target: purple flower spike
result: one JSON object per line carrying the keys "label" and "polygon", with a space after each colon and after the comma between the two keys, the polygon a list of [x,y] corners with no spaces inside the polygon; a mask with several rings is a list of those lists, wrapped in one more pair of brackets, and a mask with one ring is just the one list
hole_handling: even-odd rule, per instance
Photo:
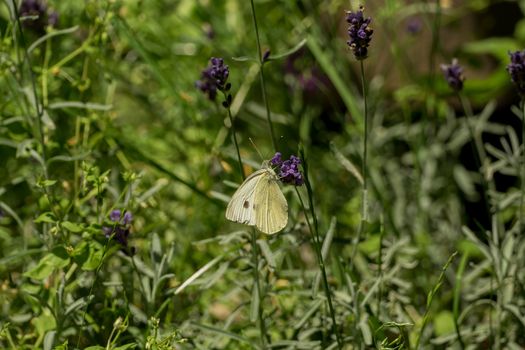
{"label": "purple flower spike", "polygon": [[121,213],[122,212],[118,209],[114,210],[110,213],[110,217],[109,215],[111,221],[118,222],[120,221]]}
{"label": "purple flower spike", "polygon": [[301,162],[299,157],[292,155],[289,160],[282,161],[282,155],[278,151],[270,161],[273,166],[277,168],[277,174],[281,181],[285,184],[291,184],[295,186],[301,186],[304,182],[302,174],[299,168]]}
{"label": "purple flower spike", "polygon": [[129,225],[133,218],[131,212],[125,212],[123,217],[121,221],[121,210],[115,208],[110,214],[110,220],[116,223],[112,227],[104,226],[103,225],[102,230],[106,238],[112,237],[112,239],[122,246],[122,250],[129,255],[133,255],[135,251],[135,247],[128,247],[128,240],[131,232]]}
{"label": "purple flower spike", "polygon": [[123,224],[126,225],[130,224],[133,219],[132,213],[128,211],[124,214],[123,220]]}
{"label": "purple flower spike", "polygon": [[276,152],[274,156],[270,161],[273,166],[280,166],[282,163],[282,154],[280,152]]}
{"label": "purple flower spike", "polygon": [[58,19],[58,13],[55,11],[48,11],[45,1],[39,0],[23,0],[20,5],[19,13],[21,17],[25,17],[22,23],[24,27],[28,28],[38,33],[44,33],[46,26],[50,25],[54,27],[57,23]]}
{"label": "purple flower spike", "polygon": [[348,34],[350,38],[347,43],[353,51],[354,55],[357,60],[362,60],[366,58],[368,54],[368,47],[370,43],[373,30],[369,26],[371,22],[371,17],[364,18],[363,13],[364,9],[362,5],[359,10],[355,12],[349,11],[348,10],[346,20],[350,25],[348,29]]}
{"label": "purple flower spike", "polygon": [[202,71],[201,76],[201,80],[196,82],[196,87],[206,94],[210,100],[215,100],[218,91],[227,91],[230,89],[230,85],[227,81],[229,74],[229,67],[224,64],[224,60],[221,58],[217,58],[213,57],[210,59],[210,63],[207,68]]}
{"label": "purple flower spike", "polygon": [[448,84],[454,91],[458,92],[463,89],[463,83],[465,79],[463,75],[463,69],[458,63],[458,59],[453,59],[452,64],[448,65],[442,64],[441,69]]}
{"label": "purple flower spike", "polygon": [[521,96],[525,96],[525,50],[521,51],[509,52],[511,62],[507,66],[507,70],[511,76],[511,80],[515,85],[518,92]]}

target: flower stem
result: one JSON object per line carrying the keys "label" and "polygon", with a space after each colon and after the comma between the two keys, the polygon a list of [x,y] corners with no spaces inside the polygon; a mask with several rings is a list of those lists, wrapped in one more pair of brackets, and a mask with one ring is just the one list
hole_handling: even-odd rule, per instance
{"label": "flower stem", "polygon": [[521,187],[520,196],[520,205],[519,224],[519,228],[518,232],[523,232],[523,193],[525,190],[525,100],[521,100],[521,109],[522,113],[521,120],[521,143],[524,148],[522,152],[521,169],[521,178],[520,183]]}
{"label": "flower stem", "polygon": [[353,243],[351,257],[352,262],[355,257],[357,251],[357,247],[361,239],[361,236],[365,228],[366,223],[368,219],[368,189],[367,191],[368,183],[367,165],[368,151],[368,119],[367,96],[364,68],[363,60],[360,60],[360,64],[362,87],[362,91],[364,103],[364,125],[363,146],[362,169],[363,178],[362,199],[362,204],[361,221],[358,230],[357,235]]}
{"label": "flower stem", "polygon": [[251,0],[252,19],[254,24],[258,54],[259,66],[260,64],[259,71],[263,101],[265,105],[266,112],[269,130],[271,137],[274,150],[277,151],[277,144],[273,128],[273,124],[271,118],[271,114],[268,100],[267,95],[265,81],[263,68],[264,64],[263,59],[258,28],[255,8],[253,0]]}
{"label": "flower stem", "polygon": [[368,145],[368,118],[367,97],[367,93],[366,86],[364,69],[363,60],[360,60],[360,65],[362,85],[362,91],[364,103],[364,126],[363,149],[362,171],[363,175],[363,191],[362,216],[362,220],[368,220],[367,185],[367,167]]}
{"label": "flower stem", "polygon": [[[228,104],[227,108],[227,112],[230,122],[233,142],[235,147],[238,161],[239,168],[243,181],[246,177],[244,171],[244,169],[241,157],[235,129],[234,121],[229,104]],[[225,99],[225,101],[228,101],[227,97],[227,93],[223,92]]]}
{"label": "flower stem", "polygon": [[266,345],[268,338],[266,327],[263,315],[263,298],[261,293],[259,273],[258,267],[259,265],[259,259],[257,243],[257,233],[255,228],[252,228],[251,232],[252,254],[253,261],[254,285],[256,289],[258,299],[258,306],[257,313],[259,325],[262,349],[266,349]]}
{"label": "flower stem", "polygon": [[[432,24],[432,38],[430,51],[429,58],[429,92],[435,91],[434,87],[435,85],[435,59],[439,49],[440,31],[441,15],[441,4],[440,0],[435,0],[436,10],[433,23]],[[433,100],[432,117],[436,118],[436,102]]]}
{"label": "flower stem", "polygon": [[303,162],[305,184],[307,191],[310,213],[313,223],[313,227],[308,217],[308,213],[297,187],[295,189],[305,216],[306,220],[312,239],[315,252],[317,257],[319,268],[321,272],[325,294],[328,302],[328,306],[332,321],[332,327],[335,334],[339,350],[342,350],[343,343],[339,333],[335,316],[335,312],[332,301],[330,289],[328,282],[324,261],[322,254],[321,242],[318,229],[318,223],[313,200],[313,193],[308,175],[307,163],[303,152],[301,150],[301,158]]}

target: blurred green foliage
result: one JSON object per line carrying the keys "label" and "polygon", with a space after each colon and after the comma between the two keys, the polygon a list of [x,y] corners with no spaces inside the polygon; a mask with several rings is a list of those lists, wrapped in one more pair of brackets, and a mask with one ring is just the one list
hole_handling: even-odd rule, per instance
{"label": "blurred green foliage", "polygon": [[[234,98],[231,108],[246,172],[255,171],[263,159],[270,159],[277,150],[288,156],[305,149],[330,289],[334,302],[337,329],[347,349],[477,348],[516,349],[525,347],[524,261],[520,176],[523,166],[522,111],[506,70],[508,52],[523,48],[525,38],[524,4],[517,1],[366,1],[366,14],[373,17],[374,34],[365,68],[369,122],[369,220],[359,241],[364,113],[359,66],[346,44],[345,10],[357,10],[355,1],[255,0],[262,50],[271,52],[263,67],[278,149],[273,149],[263,100],[251,3],[238,0],[129,1],[125,0],[48,1],[40,14],[20,15],[21,1],[3,0],[0,9],[0,345],[1,349],[261,349],[265,347],[283,349],[337,349],[337,344],[306,219],[296,193],[307,199],[305,188],[282,187],[290,208],[288,228],[274,236],[257,236],[258,266],[254,266],[250,228],[225,220],[225,207],[240,180],[227,112],[218,101],[210,101],[194,86],[211,57],[223,57],[228,65]],[[448,87],[438,68],[455,56],[465,68],[465,89],[460,100]],[[116,209],[134,215],[131,224],[109,218]],[[261,295],[254,293],[254,268],[260,279]],[[264,323],[267,335],[262,335],[258,315]],[[56,12],[59,22],[48,25]]]}

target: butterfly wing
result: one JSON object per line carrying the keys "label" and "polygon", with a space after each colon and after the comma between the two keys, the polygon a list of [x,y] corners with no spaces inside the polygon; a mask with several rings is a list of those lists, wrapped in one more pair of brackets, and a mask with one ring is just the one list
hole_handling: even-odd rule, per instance
{"label": "butterfly wing", "polygon": [[255,224],[258,229],[264,233],[269,234],[275,233],[281,230],[287,225],[288,217],[288,207],[286,199],[279,187],[277,177],[272,169],[266,169],[266,173],[262,175],[260,180],[256,185],[254,196],[255,206]]}
{"label": "butterfly wing", "polygon": [[228,220],[254,226],[256,223],[256,217],[254,208],[255,202],[255,194],[257,185],[266,171],[266,169],[262,169],[253,173],[241,184],[232,197],[226,209],[226,217]]}

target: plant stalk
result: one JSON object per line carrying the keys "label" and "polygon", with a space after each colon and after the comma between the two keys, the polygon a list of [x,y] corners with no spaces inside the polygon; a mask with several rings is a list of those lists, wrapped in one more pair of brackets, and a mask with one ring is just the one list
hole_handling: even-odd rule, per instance
{"label": "plant stalk", "polygon": [[263,101],[266,111],[268,126],[274,150],[277,151],[277,142],[276,140],[271,117],[271,113],[267,96],[265,80],[263,67],[264,65],[263,57],[261,47],[260,38],[257,21],[255,8],[253,0],[250,0],[251,4],[252,19],[254,24],[258,54],[258,59],[260,67],[259,71]]}

